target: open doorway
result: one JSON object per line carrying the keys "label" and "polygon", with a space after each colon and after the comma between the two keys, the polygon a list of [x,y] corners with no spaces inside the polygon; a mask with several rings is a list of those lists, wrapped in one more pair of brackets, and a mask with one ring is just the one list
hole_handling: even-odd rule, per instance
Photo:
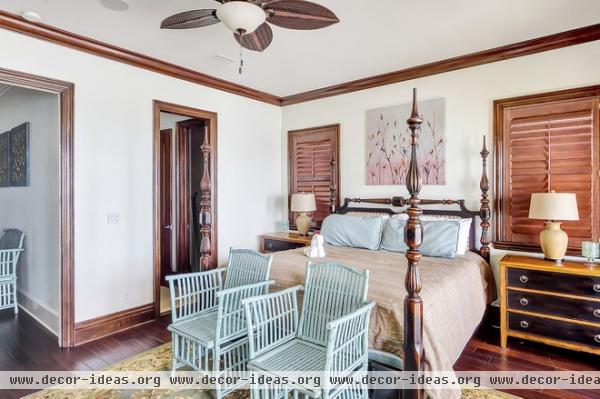
{"label": "open doorway", "polygon": [[22,337],[17,331],[27,329],[32,334],[47,335],[46,339],[55,340],[57,346],[74,346],[73,232],[73,84],[8,70],[0,69],[0,326],[1,334],[16,334],[0,337],[1,351],[8,351],[22,345]]}
{"label": "open doorway", "polygon": [[155,310],[157,315],[169,313],[171,309],[168,287],[165,277],[170,275],[194,272],[210,269],[217,266],[216,169],[217,143],[216,139],[217,127],[217,116],[213,113],[196,109],[155,101],[154,117],[155,121],[155,246],[154,250],[155,262],[154,266],[155,284]]}

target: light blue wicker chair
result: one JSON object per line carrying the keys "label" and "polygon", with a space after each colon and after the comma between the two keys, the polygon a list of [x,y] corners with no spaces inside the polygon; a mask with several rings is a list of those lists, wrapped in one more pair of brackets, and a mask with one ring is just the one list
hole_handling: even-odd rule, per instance
{"label": "light blue wicker chair", "polygon": [[[360,273],[348,267],[336,264],[307,264],[305,292],[301,314],[298,319],[297,293],[303,288],[298,286],[271,294],[243,300],[248,326],[250,358],[247,368],[272,377],[274,381],[283,376],[282,372],[320,372],[342,377],[367,369],[368,357],[368,329],[370,313],[375,303],[367,302],[368,271]],[[310,384],[300,385],[265,386],[253,385],[252,390],[252,399],[285,398],[291,392],[296,398],[299,393],[314,398],[320,397],[337,398],[366,398],[367,389],[349,390],[321,390]]]}
{"label": "light blue wicker chair", "polygon": [[24,249],[24,233],[16,229],[8,229],[4,231],[3,235],[0,239],[0,309],[14,308],[14,313],[18,314],[17,289],[17,267],[20,256]]}
{"label": "light blue wicker chair", "polygon": [[[268,287],[274,281],[268,281],[273,255],[264,255],[254,251],[241,249],[230,249],[228,268],[219,268],[210,271],[165,277],[169,283],[172,312],[172,323],[168,328],[172,333],[173,359],[172,372],[183,366],[188,366],[198,371],[214,372],[237,371],[245,371],[248,355],[247,327],[241,301],[246,298],[268,293]],[[220,398],[243,384],[227,386],[216,386],[216,396]]]}

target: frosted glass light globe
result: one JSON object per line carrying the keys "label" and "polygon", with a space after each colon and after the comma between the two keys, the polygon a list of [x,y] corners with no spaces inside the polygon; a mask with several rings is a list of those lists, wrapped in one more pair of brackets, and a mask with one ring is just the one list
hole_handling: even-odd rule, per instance
{"label": "frosted glass light globe", "polygon": [[231,31],[236,32],[242,30],[246,33],[254,32],[259,26],[265,22],[266,18],[266,14],[262,8],[254,4],[242,1],[229,1],[220,6],[217,11],[217,16]]}

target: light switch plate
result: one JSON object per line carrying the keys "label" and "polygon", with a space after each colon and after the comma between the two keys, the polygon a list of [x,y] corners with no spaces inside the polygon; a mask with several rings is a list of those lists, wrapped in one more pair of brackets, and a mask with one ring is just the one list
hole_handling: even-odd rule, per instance
{"label": "light switch plate", "polygon": [[119,213],[113,212],[108,212],[107,215],[107,223],[110,224],[118,224],[120,221],[120,217]]}

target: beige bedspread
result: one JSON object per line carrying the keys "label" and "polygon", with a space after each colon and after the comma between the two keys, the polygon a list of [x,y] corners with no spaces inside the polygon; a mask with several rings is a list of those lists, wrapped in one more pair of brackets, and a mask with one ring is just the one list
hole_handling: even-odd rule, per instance
{"label": "beige bedspread", "polygon": [[[470,252],[466,255],[452,259],[424,257],[420,264],[420,269],[423,287],[421,293],[424,304],[424,356],[427,369],[445,371],[450,370],[481,321],[487,304],[493,300],[494,286],[489,265],[478,255]],[[358,270],[369,269],[370,273],[368,298],[377,304],[371,318],[370,333],[370,347],[392,353],[402,357],[403,329],[403,303],[406,293],[404,282],[407,266],[405,254],[399,253],[327,246],[327,257],[312,260],[316,262],[336,262],[353,267]],[[278,289],[304,284],[305,264],[310,260],[303,253],[304,248],[275,253],[270,277],[276,281]],[[431,396],[448,398],[460,397],[460,392],[450,390],[442,392],[428,392]]]}

